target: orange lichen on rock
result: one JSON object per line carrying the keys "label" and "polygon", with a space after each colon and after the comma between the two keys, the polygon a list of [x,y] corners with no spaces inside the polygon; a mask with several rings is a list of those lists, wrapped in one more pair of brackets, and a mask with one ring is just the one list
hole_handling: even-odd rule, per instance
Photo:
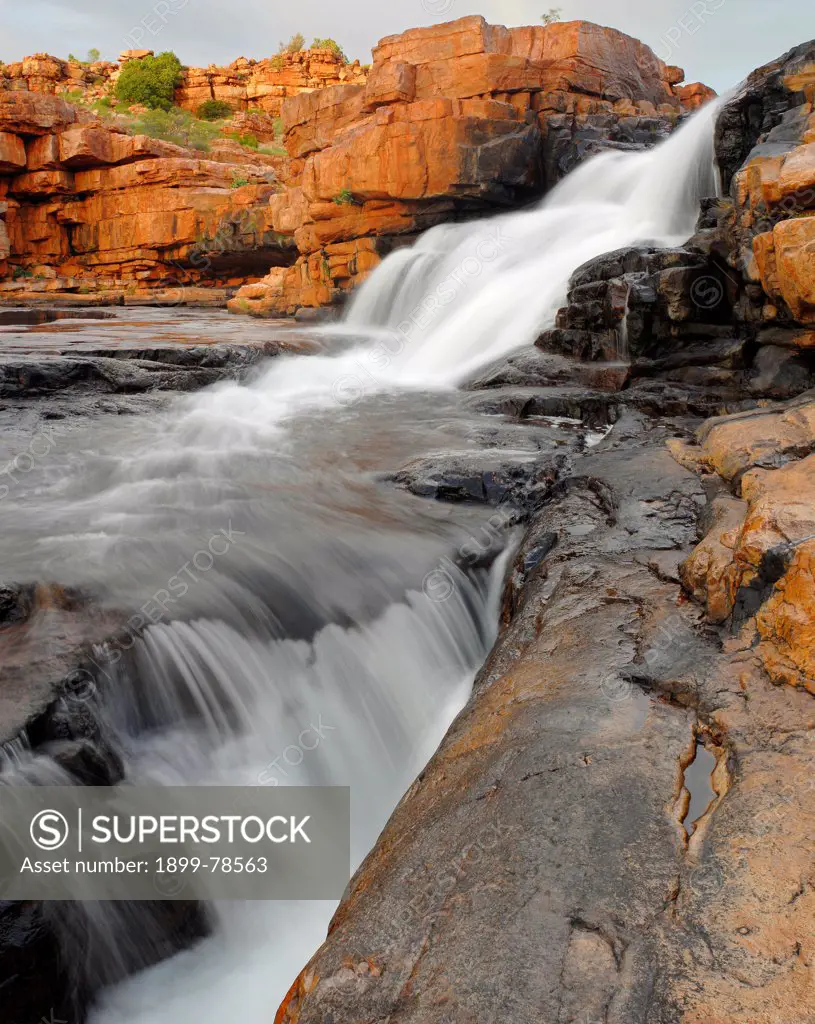
{"label": "orange lichen on rock", "polygon": [[784,576],[777,584],[776,591],[759,613],[757,619],[758,630],[762,640],[759,650],[766,671],[774,681],[804,688],[815,695],[815,540],[798,547]]}
{"label": "orange lichen on rock", "polygon": [[274,1024],[297,1024],[299,1017],[299,1006],[306,995],[315,989],[319,979],[316,973],[307,966],[298,976],[288,991],[275,1015]]}
{"label": "orange lichen on rock", "polygon": [[815,453],[815,426],[815,403],[798,401],[780,410],[764,410],[713,419],[700,430],[698,449],[671,447],[679,462],[703,472],[716,472],[728,481],[738,480],[743,500],[725,497],[714,503],[714,526],[680,568],[684,588],[705,605],[710,621],[721,624],[731,617],[742,589],[751,587],[759,594],[769,590],[754,619],[760,639],[759,652],[766,672],[774,682],[803,687],[815,693],[815,489]]}
{"label": "orange lichen on rock", "polygon": [[[741,249],[742,268],[747,278],[760,284],[772,302],[790,319],[804,325],[815,323],[815,134],[810,127],[801,131],[801,144],[780,155],[759,154],[748,161],[735,176],[733,184],[737,223],[744,239]],[[815,112],[811,98],[800,110],[807,124],[815,124]]]}
{"label": "orange lichen on rock", "polygon": [[734,480],[751,467],[762,464],[767,459],[805,454],[812,449],[815,437],[815,401],[801,401],[773,409],[765,409],[708,419],[697,433],[697,447],[685,448],[683,456],[678,453],[682,445],[669,445],[676,459],[686,465],[694,461],[708,472],[715,472],[728,481]]}

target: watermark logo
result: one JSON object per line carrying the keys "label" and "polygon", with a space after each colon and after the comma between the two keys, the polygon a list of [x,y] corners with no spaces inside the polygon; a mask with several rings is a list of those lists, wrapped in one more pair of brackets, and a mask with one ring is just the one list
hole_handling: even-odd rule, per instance
{"label": "watermark logo", "polygon": [[634,685],[631,681],[611,672],[601,680],[600,689],[602,694],[610,703],[615,704],[623,703],[631,698],[634,689]]}
{"label": "watermark logo", "polygon": [[722,285],[715,277],[705,276],[694,280],[690,290],[690,296],[695,305],[702,309],[713,309],[721,303],[724,297],[724,289]]}
{"label": "watermark logo", "polygon": [[448,14],[453,8],[455,4],[455,0],[422,0],[422,7],[430,14],[434,16],[440,16]]}
{"label": "watermark logo", "polygon": [[59,849],[64,845],[68,838],[70,830],[67,820],[61,812],[49,809],[37,813],[31,823],[29,831],[32,840],[39,849],[50,852]]}
{"label": "watermark logo", "polygon": [[446,569],[437,568],[425,575],[422,585],[422,589],[426,597],[434,603],[443,603],[449,600],[455,592],[456,588],[453,577]]}
{"label": "watermark logo", "polygon": [[691,890],[698,896],[702,898],[709,898],[721,892],[725,884],[725,876],[723,871],[717,864],[698,866],[690,873],[689,882]]}

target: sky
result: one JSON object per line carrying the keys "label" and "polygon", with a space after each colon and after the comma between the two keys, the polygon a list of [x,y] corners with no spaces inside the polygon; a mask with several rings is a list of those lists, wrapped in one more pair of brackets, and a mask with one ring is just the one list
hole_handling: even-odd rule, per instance
{"label": "sky", "polygon": [[336,38],[350,57],[369,63],[371,49],[379,38],[416,26],[435,24],[478,13],[493,23],[512,25],[536,24],[553,3],[559,6],[562,20],[581,18],[620,29],[650,44],[662,60],[685,68],[687,81],[704,81],[720,92],[738,83],[747,73],[815,35],[815,2],[811,0],[542,0],[301,0],[275,3],[271,0],[0,0],[0,59],[8,63],[35,52],[47,52],[65,58],[70,52],[83,59],[91,47],[98,48],[104,58],[115,60],[122,48],[173,49],[185,65],[227,64],[238,56],[260,58],[272,55],[282,41],[300,31],[309,43],[314,36]]}

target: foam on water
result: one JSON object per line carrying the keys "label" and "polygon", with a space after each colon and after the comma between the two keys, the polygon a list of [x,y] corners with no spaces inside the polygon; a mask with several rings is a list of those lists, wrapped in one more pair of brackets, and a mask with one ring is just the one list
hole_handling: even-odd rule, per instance
{"label": "foam on water", "polygon": [[[471,681],[495,637],[503,563],[483,573],[450,579],[450,593],[434,601],[409,581],[433,548],[398,529],[378,543],[386,517],[355,509],[352,490],[339,490],[335,520],[327,499],[314,519],[300,495],[309,482],[286,476],[287,463],[297,461],[296,432],[312,419],[367,393],[450,388],[482,365],[533,341],[553,320],[574,270],[591,257],[638,242],[672,246],[692,234],[701,196],[713,194],[712,128],[717,108],[713,103],[652,152],[605,154],[580,167],[534,208],[474,223],[435,227],[413,246],[390,255],[359,290],[339,331],[351,341],[339,355],[278,358],[248,384],[226,383],[185,400],[140,446],[124,455],[84,456],[95,485],[63,480],[64,502],[87,526],[85,534],[57,533],[56,514],[42,519],[44,551],[54,572],[71,553],[101,575],[108,564],[164,561],[164,573],[178,556],[159,546],[163,527],[180,532],[193,509],[210,529],[217,511],[249,517],[239,555],[211,575],[206,599],[195,615],[148,627],[119,666],[105,711],[133,782],[270,784],[269,768],[307,725],[321,719],[327,728],[325,740],[278,782],[351,786],[353,859],[361,862],[396,804],[467,699]],[[333,907],[324,903],[280,903],[215,906],[216,932],[198,947],[106,991],[92,1016],[93,1024],[221,1024],[225,1019],[270,1019],[295,976],[323,938]],[[320,487],[329,492],[344,455],[328,433],[319,452]],[[115,920],[96,905],[87,907],[88,923],[113,947],[120,939]],[[312,614],[314,624],[294,635],[281,611],[297,599],[296,622]],[[27,752],[20,744],[6,754],[24,774]]]}

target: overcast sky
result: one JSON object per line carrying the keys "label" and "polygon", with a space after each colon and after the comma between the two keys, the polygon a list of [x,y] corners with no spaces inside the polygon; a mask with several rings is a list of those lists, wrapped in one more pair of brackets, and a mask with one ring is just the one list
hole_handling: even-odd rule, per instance
{"label": "overcast sky", "polygon": [[582,18],[621,29],[649,43],[665,61],[685,67],[688,81],[702,80],[720,91],[740,81],[750,70],[775,58],[795,44],[815,37],[815,1],[809,0],[542,0],[300,0],[275,3],[271,0],[0,0],[0,59],[9,62],[35,52],[48,52],[65,58],[70,51],[83,58],[91,46],[101,49],[103,57],[114,60],[122,48],[174,49],[184,64],[227,63],[239,55],[261,58],[275,52],[280,41],[301,30],[310,42],[313,36],[332,37],[342,44],[350,57],[369,62],[371,47],[380,37],[419,25],[434,24],[477,12],[492,22],[510,25],[535,24],[553,2],[562,9],[562,19]]}

